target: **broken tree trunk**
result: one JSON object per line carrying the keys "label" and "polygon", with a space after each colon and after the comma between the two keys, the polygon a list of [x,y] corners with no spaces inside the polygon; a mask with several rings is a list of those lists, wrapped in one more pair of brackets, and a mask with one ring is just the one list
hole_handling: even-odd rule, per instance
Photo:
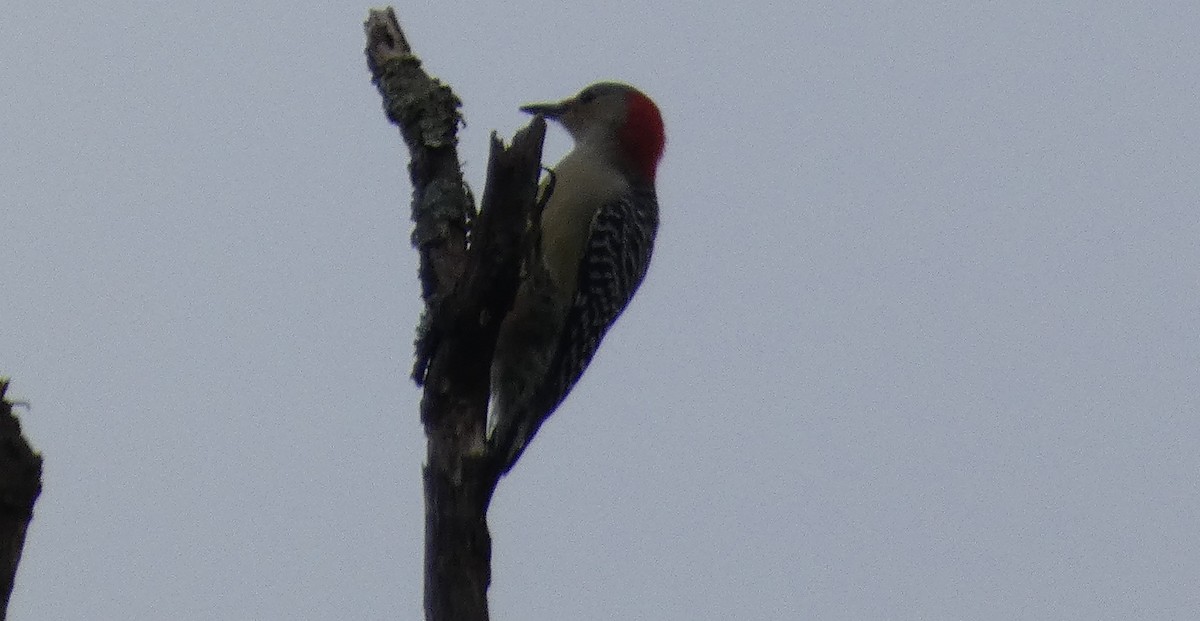
{"label": "broken tree trunk", "polygon": [[522,248],[530,235],[538,235],[537,188],[545,123],[539,116],[517,134],[508,148],[493,134],[485,191],[478,216],[463,178],[456,150],[460,102],[450,89],[425,73],[406,41],[392,9],[372,10],[366,23],[368,65],[381,94],[388,119],[399,126],[411,157],[413,243],[420,253],[420,277],[425,308],[417,338],[413,377],[424,389],[420,413],[428,441],[424,481],[426,512],[425,579],[425,614],[428,621],[485,621],[488,617],[486,593],[490,580],[491,543],[485,513],[500,476],[498,460],[488,454],[486,435],[490,366],[501,321],[511,306],[519,280]]}

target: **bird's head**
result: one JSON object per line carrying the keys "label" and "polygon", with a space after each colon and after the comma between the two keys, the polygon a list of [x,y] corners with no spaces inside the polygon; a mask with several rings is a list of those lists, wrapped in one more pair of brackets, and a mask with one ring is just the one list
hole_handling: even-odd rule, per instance
{"label": "bird's head", "polygon": [[664,125],[658,108],[650,98],[632,86],[615,82],[600,82],[589,86],[573,97],[557,102],[524,105],[520,110],[532,114],[540,114],[561,124],[571,135],[577,145],[600,150],[613,156],[623,165],[650,181],[654,180],[657,167],[665,145]]}

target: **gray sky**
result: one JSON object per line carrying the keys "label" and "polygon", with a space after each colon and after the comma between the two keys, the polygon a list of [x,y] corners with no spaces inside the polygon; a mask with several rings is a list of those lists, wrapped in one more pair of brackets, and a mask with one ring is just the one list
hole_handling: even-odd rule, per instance
{"label": "gray sky", "polygon": [[[454,1],[399,8],[402,22],[429,70],[449,82],[466,103],[461,149],[473,187],[480,192],[489,130],[507,135],[524,122],[518,104],[569,95],[592,80],[620,78],[644,88],[664,110],[670,140],[658,181],[664,219],[649,279],[583,380],[499,491],[492,512],[494,619],[1187,619],[1200,617],[1200,418],[1200,130],[1200,10],[1193,2],[813,3],[675,3],[648,13],[642,2],[516,2],[489,8]],[[341,2],[113,3],[13,3],[0,21],[0,200],[3,210],[0,372],[13,376],[12,397],[32,401],[24,429],[46,459],[45,483],[13,596],[12,619],[419,619],[423,524],[419,472],[425,449],[408,372],[419,296],[407,217],[406,151],[384,118],[361,55],[364,6]],[[569,147],[558,131],[546,144],[551,161]]]}

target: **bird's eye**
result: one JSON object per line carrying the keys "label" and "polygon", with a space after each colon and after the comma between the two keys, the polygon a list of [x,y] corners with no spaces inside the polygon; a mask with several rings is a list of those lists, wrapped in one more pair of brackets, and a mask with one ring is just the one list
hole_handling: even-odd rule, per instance
{"label": "bird's eye", "polygon": [[581,104],[588,104],[596,99],[596,92],[589,90],[585,90],[578,95],[577,100]]}

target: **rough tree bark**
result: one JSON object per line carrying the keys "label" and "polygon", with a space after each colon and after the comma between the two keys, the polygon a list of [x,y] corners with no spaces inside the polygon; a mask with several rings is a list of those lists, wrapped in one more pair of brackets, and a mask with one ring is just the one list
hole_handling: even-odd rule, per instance
{"label": "rough tree bark", "polygon": [[413,243],[420,253],[420,277],[425,310],[418,332],[413,379],[425,388],[420,410],[428,441],[424,481],[426,509],[425,582],[425,615],[429,621],[485,621],[488,617],[486,592],[490,579],[491,540],[486,521],[486,510],[500,476],[499,461],[487,452],[486,435],[489,371],[500,323],[511,306],[520,277],[522,249],[538,234],[539,212],[536,198],[545,123],[539,116],[517,134],[508,148],[493,133],[485,191],[478,216],[463,178],[455,147],[461,103],[448,87],[427,75],[406,41],[392,9],[371,11],[366,24],[368,66],[381,94],[388,119],[399,126],[411,158]]}
{"label": "rough tree bark", "polygon": [[0,608],[0,621],[7,617],[7,610],[34,505],[41,491],[42,458],[31,447],[22,434],[19,422],[11,411],[14,404],[5,397],[9,381],[0,377],[0,595],[3,599]]}

